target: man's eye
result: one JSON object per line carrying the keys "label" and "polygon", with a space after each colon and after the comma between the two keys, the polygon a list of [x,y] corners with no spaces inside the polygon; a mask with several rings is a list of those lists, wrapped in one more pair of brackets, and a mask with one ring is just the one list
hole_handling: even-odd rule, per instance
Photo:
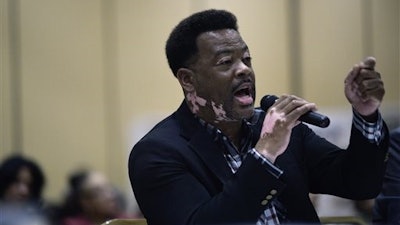
{"label": "man's eye", "polygon": [[249,56],[248,57],[244,57],[243,60],[243,62],[247,65],[251,65],[252,58]]}
{"label": "man's eye", "polygon": [[228,65],[232,63],[232,60],[228,59],[224,60],[220,60],[218,63],[218,65]]}
{"label": "man's eye", "polygon": [[217,65],[229,65],[233,63],[232,57],[230,56],[226,56],[219,58],[219,60],[217,61]]}

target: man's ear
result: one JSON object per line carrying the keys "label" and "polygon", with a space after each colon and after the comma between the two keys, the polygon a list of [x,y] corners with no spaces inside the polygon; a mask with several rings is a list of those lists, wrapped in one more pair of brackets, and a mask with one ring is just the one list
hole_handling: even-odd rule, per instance
{"label": "man's ear", "polygon": [[187,92],[192,92],[194,89],[194,84],[193,86],[194,80],[194,74],[192,70],[185,68],[180,68],[177,72],[177,78],[182,88]]}

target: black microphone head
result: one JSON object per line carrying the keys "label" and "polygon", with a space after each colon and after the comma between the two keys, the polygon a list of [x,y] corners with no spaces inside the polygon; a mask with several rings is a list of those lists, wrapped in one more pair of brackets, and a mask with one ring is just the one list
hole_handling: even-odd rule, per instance
{"label": "black microphone head", "polygon": [[267,111],[275,102],[278,98],[277,96],[273,95],[266,95],[261,99],[260,104],[262,110]]}

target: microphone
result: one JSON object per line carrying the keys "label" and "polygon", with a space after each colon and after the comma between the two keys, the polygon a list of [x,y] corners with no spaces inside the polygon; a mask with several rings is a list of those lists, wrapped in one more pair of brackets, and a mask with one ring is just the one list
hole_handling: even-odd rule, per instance
{"label": "microphone", "polygon": [[[300,116],[299,120],[306,123],[320,127],[324,128],[329,126],[330,122],[329,118],[326,116],[318,113],[316,112],[310,111],[304,114],[305,115]],[[278,98],[277,96],[273,95],[266,95],[261,99],[260,103],[261,107],[262,110],[267,111],[275,102]]]}

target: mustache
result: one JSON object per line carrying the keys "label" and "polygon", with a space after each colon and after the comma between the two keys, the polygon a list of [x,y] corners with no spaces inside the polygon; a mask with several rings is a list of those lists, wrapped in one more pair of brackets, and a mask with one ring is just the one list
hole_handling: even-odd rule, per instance
{"label": "mustache", "polygon": [[238,90],[238,88],[244,84],[248,84],[249,83],[252,89],[253,92],[255,89],[255,85],[253,81],[251,80],[253,79],[247,78],[245,79],[240,80],[237,84],[233,85],[232,90],[232,92],[236,92],[234,91]]}

